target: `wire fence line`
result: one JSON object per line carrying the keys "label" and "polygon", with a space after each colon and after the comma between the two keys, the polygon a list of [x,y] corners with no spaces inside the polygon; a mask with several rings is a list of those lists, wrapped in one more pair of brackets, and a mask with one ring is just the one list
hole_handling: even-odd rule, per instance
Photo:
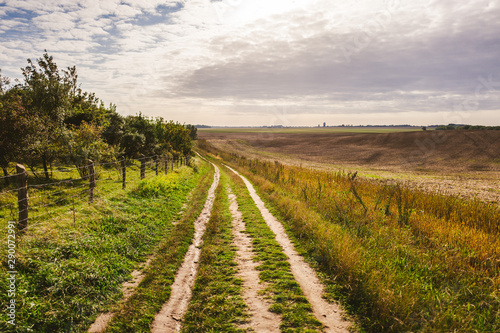
{"label": "wire fence line", "polygon": [[[87,165],[71,168],[67,168],[56,170],[54,172],[65,173],[68,179],[57,179],[41,184],[29,184],[29,179],[33,180],[22,165],[16,165],[16,174],[0,177],[0,181],[7,177],[18,180],[16,184],[11,183],[0,187],[0,219],[17,220],[18,231],[23,232],[36,226],[40,226],[65,214],[72,214],[75,220],[76,205],[81,206],[86,201],[91,205],[95,198],[103,199],[121,189],[125,189],[128,184],[147,178],[169,173],[177,167],[190,164],[190,156],[172,157],[154,155],[141,157],[136,159],[124,159],[113,162],[95,163],[89,160]],[[82,175],[82,170],[86,170],[86,174]]]}

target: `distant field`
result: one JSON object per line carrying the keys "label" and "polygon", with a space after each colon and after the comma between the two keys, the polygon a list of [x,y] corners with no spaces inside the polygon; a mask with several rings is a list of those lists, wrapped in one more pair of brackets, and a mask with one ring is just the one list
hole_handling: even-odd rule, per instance
{"label": "distant field", "polygon": [[202,128],[198,129],[199,132],[216,133],[272,133],[295,134],[339,133],[383,133],[406,132],[422,131],[421,127],[377,127],[306,127],[288,128],[290,127],[282,128]]}
{"label": "distant field", "polygon": [[423,187],[432,191],[446,192],[469,197],[477,196],[485,200],[500,203],[500,132],[463,130],[447,131],[425,131],[406,128],[377,128],[333,127],[331,128],[317,128],[231,129],[227,128],[213,129],[204,129],[199,132],[199,137],[205,139],[218,148],[251,157],[268,160],[278,160],[286,164],[299,165],[307,165],[323,169],[333,169],[356,170],[363,176],[379,179],[397,179],[407,182],[409,186]]}

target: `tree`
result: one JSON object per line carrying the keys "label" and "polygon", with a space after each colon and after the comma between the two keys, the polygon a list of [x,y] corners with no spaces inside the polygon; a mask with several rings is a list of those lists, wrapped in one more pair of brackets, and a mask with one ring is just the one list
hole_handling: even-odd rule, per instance
{"label": "tree", "polygon": [[193,140],[197,140],[198,136],[197,135],[197,127],[189,124],[184,126],[189,130],[189,135],[192,141]]}
{"label": "tree", "polygon": [[152,120],[140,113],[135,116],[129,116],[125,118],[124,130],[124,138],[127,137],[126,141],[121,144],[122,148],[127,150],[126,144],[131,144],[135,145],[133,150],[138,148],[138,144],[142,141],[141,154],[147,156],[161,154],[158,144],[155,126]]}
{"label": "tree", "polygon": [[93,93],[83,92],[78,85],[78,74],[75,66],[60,71],[52,56],[45,53],[42,57],[33,61],[28,58],[28,65],[21,70],[24,77],[23,84],[10,85],[9,79],[0,75],[0,165],[7,176],[9,162],[15,161],[27,164],[35,176],[41,163],[46,178],[50,179],[49,171],[55,161],[82,166],[91,158],[95,161],[110,160],[120,155],[130,158],[136,158],[142,155],[156,155],[171,154],[175,156],[191,154],[192,144],[191,140],[196,138],[196,127],[147,117],[140,113],[134,116],[123,117],[116,112],[116,107],[112,104],[107,108]]}
{"label": "tree", "polygon": [[110,145],[119,147],[121,141],[124,134],[124,130],[125,122],[124,118],[116,111],[116,106],[111,105],[106,114],[107,123],[104,127],[102,134],[105,141]]}
{"label": "tree", "polygon": [[0,95],[0,165],[5,176],[9,175],[7,169],[9,162],[14,161],[21,156],[25,155],[29,150],[31,142],[33,142],[36,134],[40,128],[40,124],[37,118],[34,119],[23,104],[23,96],[25,92],[18,87],[9,90]]}
{"label": "tree", "polygon": [[70,92],[74,90],[72,83],[77,79],[70,76],[75,71],[62,72],[66,75],[61,75],[56,64],[51,56],[45,53],[42,58],[37,59],[37,65],[31,59],[27,59],[29,65],[22,69],[25,80],[25,85],[29,88],[32,102],[30,107],[35,110],[41,115],[48,116],[52,122],[62,124],[65,112],[69,109],[70,103]]}
{"label": "tree", "polygon": [[139,133],[135,130],[130,130],[122,136],[120,145],[123,150],[123,155],[128,158],[139,158],[143,148],[146,140],[144,135]]}
{"label": "tree", "polygon": [[109,162],[116,160],[113,148],[106,143],[101,137],[102,127],[94,124],[84,122],[79,126],[73,128],[67,132],[65,143],[66,142],[64,154],[69,160],[73,164],[77,167],[79,172],[82,177],[87,175],[88,168],[83,167],[88,164],[89,159],[95,162],[100,162],[104,161]]}
{"label": "tree", "polygon": [[10,79],[7,77],[2,76],[1,72],[1,68],[0,71],[0,95],[3,95],[5,91],[7,91],[10,84]]}

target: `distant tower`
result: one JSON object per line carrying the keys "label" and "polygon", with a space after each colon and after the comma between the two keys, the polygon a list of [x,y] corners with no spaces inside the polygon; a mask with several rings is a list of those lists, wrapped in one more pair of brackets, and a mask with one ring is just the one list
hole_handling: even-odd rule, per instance
{"label": "distant tower", "polygon": [[326,122],[324,122],[323,125],[323,127],[326,127]]}

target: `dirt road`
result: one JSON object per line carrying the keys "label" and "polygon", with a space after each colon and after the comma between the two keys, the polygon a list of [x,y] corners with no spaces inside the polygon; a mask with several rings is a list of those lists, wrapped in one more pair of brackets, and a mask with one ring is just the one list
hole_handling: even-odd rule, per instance
{"label": "dirt road", "polygon": [[[193,240],[188,250],[171,286],[172,290],[170,297],[155,317],[151,327],[151,332],[156,333],[181,331],[184,317],[189,306],[199,267],[199,261],[203,248],[203,236],[210,218],[222,172],[228,173],[233,172],[243,180],[255,204],[266,222],[275,235],[275,239],[280,245],[290,265],[292,274],[312,307],[314,315],[318,321],[322,323],[324,332],[348,332],[349,322],[342,318],[343,311],[338,305],[329,303],[323,297],[323,287],[314,270],[296,252],[282,225],[268,210],[249,181],[231,168],[220,170],[216,165],[212,163],[215,169],[214,179],[201,213],[194,223],[195,230]],[[280,332],[281,315],[269,311],[272,301],[264,295],[265,283],[260,279],[257,267],[261,263],[255,260],[252,237],[246,232],[246,225],[238,206],[236,195],[232,193],[229,182],[225,181],[228,193],[229,204],[228,211],[231,215],[232,221],[231,225],[237,266],[238,276],[242,280],[243,291],[241,296],[248,309],[249,316],[248,320],[240,322],[237,326],[242,329],[254,332],[264,332],[269,333]],[[114,313],[105,313],[99,317],[95,324],[90,328],[89,332],[104,332]],[[141,272],[134,272],[134,281],[124,284],[126,298],[130,297],[142,278]]]}
{"label": "dirt road", "polygon": [[276,239],[281,246],[289,261],[293,275],[310,303],[311,303],[315,317],[325,326],[325,332],[348,332],[349,322],[342,320],[342,309],[336,304],[328,303],[323,297],[323,286],[315,272],[295,250],[291,241],[288,237],[283,226],[272,214],[265,206],[264,202],[258,195],[250,182],[235,170],[226,166],[243,180],[251,196],[269,227],[276,234]]}

